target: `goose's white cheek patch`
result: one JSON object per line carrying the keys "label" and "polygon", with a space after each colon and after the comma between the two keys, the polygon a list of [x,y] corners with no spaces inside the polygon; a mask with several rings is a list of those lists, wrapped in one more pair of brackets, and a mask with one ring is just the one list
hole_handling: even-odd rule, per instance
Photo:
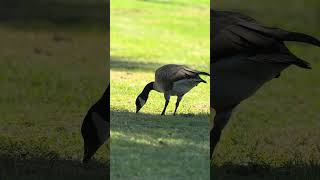
{"label": "goose's white cheek patch", "polygon": [[97,112],[93,112],[92,115],[92,119],[97,131],[98,132],[96,132],[99,139],[99,142],[103,143],[104,142],[105,142],[108,136],[108,122],[103,119],[104,118],[100,116]]}

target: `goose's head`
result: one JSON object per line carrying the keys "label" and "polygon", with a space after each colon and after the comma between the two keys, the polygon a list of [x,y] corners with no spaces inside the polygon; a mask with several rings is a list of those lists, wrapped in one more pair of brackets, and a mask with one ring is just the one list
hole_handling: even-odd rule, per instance
{"label": "goose's head", "polygon": [[84,150],[83,163],[87,163],[96,152],[99,148],[109,137],[109,129],[110,125],[107,121],[106,118],[108,117],[103,117],[102,115],[95,111],[96,106],[93,106],[89,111],[86,116],[83,122],[81,129],[82,136],[84,141]]}
{"label": "goose's head", "polygon": [[145,97],[141,94],[137,97],[136,102],[136,112],[137,114],[142,107],[143,107],[146,102],[148,97]]}
{"label": "goose's head", "polygon": [[150,91],[154,89],[153,87],[154,83],[155,82],[151,82],[149,83],[145,86],[143,90],[136,99],[136,103],[135,101],[136,107],[136,113],[138,113],[140,109],[144,106],[147,101]]}

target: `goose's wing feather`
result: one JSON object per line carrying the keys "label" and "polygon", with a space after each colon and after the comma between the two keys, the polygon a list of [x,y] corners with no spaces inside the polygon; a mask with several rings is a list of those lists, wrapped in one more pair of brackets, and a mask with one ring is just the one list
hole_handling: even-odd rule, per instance
{"label": "goose's wing feather", "polygon": [[197,71],[195,71],[184,66],[179,67],[175,73],[174,71],[170,77],[170,80],[174,82],[175,81],[181,80],[182,79],[186,79],[195,78],[197,75]]}
{"label": "goose's wing feather", "polygon": [[234,55],[238,53],[250,53],[260,49],[270,48],[274,50],[273,46],[278,46],[282,45],[277,37],[280,37],[282,33],[280,29],[271,28],[267,28],[251,22],[240,21],[235,24],[228,26],[217,34],[214,34],[213,44],[217,44],[213,48],[213,53],[214,59],[218,60],[219,59],[225,56],[229,56]]}
{"label": "goose's wing feather", "polygon": [[173,82],[178,81],[184,79],[200,79],[200,78],[199,74],[202,72],[195,70],[194,70],[182,65],[181,65],[177,67],[172,71],[170,72],[168,78],[169,76],[169,81]]}
{"label": "goose's wing feather", "polygon": [[253,22],[257,22],[256,20],[250,17],[236,12],[220,11],[211,10],[211,23],[213,31],[214,34],[218,34],[221,31],[225,29],[225,28],[235,24],[242,20],[242,21]]}
{"label": "goose's wing feather", "polygon": [[192,78],[196,77],[198,73],[198,71],[193,70],[185,66],[181,65],[172,64],[168,64],[168,65],[163,66],[156,71],[156,79],[163,81],[170,82],[179,81],[177,80]]}

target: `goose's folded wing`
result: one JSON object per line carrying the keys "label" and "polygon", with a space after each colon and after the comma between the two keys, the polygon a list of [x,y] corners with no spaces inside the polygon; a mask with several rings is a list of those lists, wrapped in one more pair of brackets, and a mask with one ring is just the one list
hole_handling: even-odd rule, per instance
{"label": "goose's folded wing", "polygon": [[235,12],[223,11],[219,11],[211,10],[211,20],[210,18],[211,24],[211,28],[213,32],[213,34],[216,34],[228,27],[236,24],[240,21],[244,21],[256,23],[257,21],[254,19],[248,16],[244,15],[240,13]]}
{"label": "goose's folded wing", "polygon": [[172,73],[169,77],[171,82],[180,81],[178,80],[187,79],[198,77],[198,71],[190,69],[190,68],[184,66],[180,66],[176,71],[172,71]]}
{"label": "goose's folded wing", "polygon": [[279,29],[271,28],[267,28],[255,23],[249,22],[241,21],[236,24],[228,27],[216,34],[213,34],[213,45],[212,52],[214,61],[217,61],[225,56],[230,56],[235,55],[239,53],[251,53],[257,50],[271,47],[275,45],[279,47],[279,41],[276,37],[280,36],[281,31]]}

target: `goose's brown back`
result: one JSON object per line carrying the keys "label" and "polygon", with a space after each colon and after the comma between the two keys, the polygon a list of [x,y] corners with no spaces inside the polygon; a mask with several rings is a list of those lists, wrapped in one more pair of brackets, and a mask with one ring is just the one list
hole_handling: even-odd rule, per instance
{"label": "goose's brown back", "polygon": [[167,64],[157,69],[155,73],[155,84],[159,90],[163,91],[167,91],[171,89],[173,87],[173,83],[180,80],[185,79],[200,78],[198,74],[199,72],[195,70],[193,70],[183,65],[171,64]]}

